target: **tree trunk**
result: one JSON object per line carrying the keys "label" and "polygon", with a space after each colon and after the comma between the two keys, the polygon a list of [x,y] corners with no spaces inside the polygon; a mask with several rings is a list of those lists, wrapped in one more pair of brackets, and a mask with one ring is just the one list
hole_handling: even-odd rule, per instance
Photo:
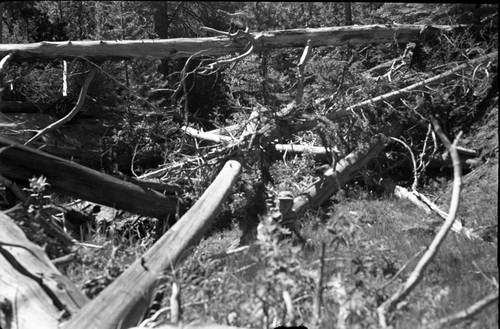
{"label": "tree trunk", "polygon": [[[26,44],[8,44],[0,45],[0,58],[15,51],[14,61],[19,61],[36,59],[71,58],[78,56],[97,58],[114,59],[138,58],[157,59],[172,58],[170,59],[186,58],[198,53],[207,56],[220,56],[243,51],[246,47],[246,42],[237,42],[225,36],[218,37],[163,39],[158,40],[84,41],[45,42]],[[314,47],[321,46],[333,46],[367,44],[392,43],[396,39],[400,42],[407,42],[419,40],[423,37],[421,31],[436,32],[453,30],[454,26],[435,26],[428,28],[423,25],[368,25],[364,26],[349,26],[268,31],[260,33],[250,33],[250,37],[254,38],[254,52],[273,48],[304,47],[309,39]]]}
{"label": "tree trunk", "polygon": [[0,328],[21,329],[58,328],[60,318],[70,316],[76,313],[87,302],[87,298],[83,295],[73,283],[60,273],[40,247],[28,240],[25,235],[10,217],[0,211]]}
{"label": "tree trunk", "polygon": [[159,240],[139,259],[134,263],[117,279],[64,325],[64,328],[73,329],[102,329],[129,328],[141,320],[151,300],[152,294],[158,279],[164,271],[170,271],[178,266],[192,248],[199,242],[210,225],[214,217],[218,214],[223,203],[229,194],[239,175],[242,166],[237,161],[229,160],[217,177],[191,209]]}
{"label": "tree trunk", "polygon": [[152,217],[165,218],[170,214],[174,214],[177,206],[177,201],[153,190],[142,188],[132,183],[123,181],[67,160],[30,148],[0,137],[0,148],[4,148],[0,153],[0,161],[1,175],[15,181],[21,181],[26,184],[29,178],[42,175],[46,177],[52,191],[63,194],[135,213]]}
{"label": "tree trunk", "polygon": [[[375,158],[385,147],[387,140],[381,134],[373,138],[372,142],[361,147],[337,163],[336,168],[327,170],[319,180],[311,185],[304,193],[294,198],[293,215],[301,214],[309,208],[318,206],[325,202],[335,193],[339,190],[339,188],[350,180],[353,174],[357,172],[371,160]],[[397,125],[388,128],[388,136],[399,135],[400,127]]]}

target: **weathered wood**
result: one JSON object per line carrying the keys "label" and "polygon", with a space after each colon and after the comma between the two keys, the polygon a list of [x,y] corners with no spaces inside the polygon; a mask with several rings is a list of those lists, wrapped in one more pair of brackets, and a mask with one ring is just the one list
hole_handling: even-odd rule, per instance
{"label": "weathered wood", "polygon": [[151,300],[153,290],[161,274],[174,268],[186,257],[189,252],[200,240],[217,214],[239,176],[241,166],[239,162],[230,159],[225,165],[217,177],[191,209],[171,228],[139,259],[135,262],[119,277],[93,300],[86,305],[64,325],[64,328],[73,329],[95,329],[128,328],[137,324],[146,310]]}
{"label": "weathered wood", "polygon": [[[224,325],[216,324],[186,324],[182,323],[178,325],[170,324],[164,324],[157,326],[153,328],[160,329],[246,329],[243,327],[237,327]],[[133,328],[128,328],[131,329],[140,329],[145,327],[131,327]]]}
{"label": "weathered wood", "polygon": [[40,247],[28,240],[22,231],[10,217],[0,211],[0,302],[11,305],[11,315],[7,316],[4,308],[0,317],[0,327],[15,329],[50,329],[57,328],[62,314],[68,316],[77,312],[88,300],[77,288],[73,283],[60,273]]}
{"label": "weathered wood", "polygon": [[418,262],[408,278],[394,293],[377,308],[377,312],[379,319],[379,326],[382,328],[387,328],[387,313],[393,312],[398,304],[406,298],[415,288],[419,284],[423,278],[423,274],[435,257],[445,239],[455,220],[459,205],[460,195],[462,184],[462,171],[460,165],[459,156],[456,150],[456,146],[461,134],[461,131],[452,144],[442,130],[435,118],[430,117],[436,133],[449,151],[451,155],[454,167],[454,176],[452,198],[450,202],[450,206],[447,218],[424,253],[424,254]]}
{"label": "weathered wood", "polygon": [[[298,196],[294,198],[294,207],[290,217],[303,213],[306,209],[320,205],[329,199],[334,193],[338,191],[341,186],[349,181],[354,173],[359,170],[371,160],[375,158],[385,147],[388,140],[384,136],[379,134],[372,139],[371,143],[363,145],[357,150],[353,152],[337,163],[335,170],[332,168],[328,169],[320,178],[302,193]],[[396,125],[388,128],[388,135],[397,135],[400,130],[400,126]]]}
{"label": "weathered wood", "polygon": [[229,143],[234,141],[233,138],[209,132],[205,132],[189,127],[184,126],[180,128],[187,134],[193,137],[194,137],[214,142],[219,143],[223,142],[225,143]]}
{"label": "weathered wood", "polygon": [[[13,60],[21,61],[26,59],[49,58],[98,57],[122,59],[127,58],[143,58],[150,59],[173,58],[187,58],[200,52],[206,56],[219,56],[243,51],[248,43],[243,40],[234,41],[224,35],[216,37],[163,39],[154,40],[148,39],[141,40],[85,41],[45,42],[26,44],[0,44],[0,58],[14,51]],[[399,42],[408,42],[420,39],[424,30],[429,32],[450,31],[457,27],[448,25],[428,27],[421,25],[386,25],[345,26],[335,27],[278,30],[249,34],[255,39],[254,52],[262,49],[292,47],[304,47],[310,38],[312,47],[323,46],[335,46],[365,44],[392,43],[395,39]]]}
{"label": "weathered wood", "polygon": [[51,191],[143,215],[155,217],[164,218],[171,214],[175,213],[177,202],[170,198],[154,190],[143,188],[131,183],[113,177],[64,159],[18,144],[0,136],[0,148],[6,147],[0,154],[0,166],[3,176],[14,181],[21,181],[27,183],[28,179],[42,175],[46,177]]}
{"label": "weathered wood", "polygon": [[88,89],[91,82],[96,72],[96,68],[92,68],[86,78],[81,89],[77,102],[73,109],[66,115],[62,118],[52,123],[46,127],[41,130],[37,132],[37,134],[28,140],[24,145],[31,145],[35,140],[39,139],[42,135],[54,130],[66,123],[70,121],[80,110],[84,104]]}
{"label": "weathered wood", "polygon": [[[300,153],[307,152],[318,155],[323,155],[327,154],[327,151],[325,147],[321,146],[296,145],[292,144],[275,144],[275,149],[278,151],[287,152]],[[335,147],[333,151],[337,152],[340,151],[336,148]]]}

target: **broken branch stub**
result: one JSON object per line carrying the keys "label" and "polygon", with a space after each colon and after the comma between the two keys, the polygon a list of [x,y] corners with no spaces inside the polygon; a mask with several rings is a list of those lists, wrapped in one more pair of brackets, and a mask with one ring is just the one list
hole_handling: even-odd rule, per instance
{"label": "broken branch stub", "polygon": [[351,178],[353,174],[359,170],[371,160],[375,158],[384,148],[388,140],[382,135],[378,135],[374,137],[372,142],[363,146],[358,150],[353,152],[337,163],[335,170],[332,168],[326,171],[322,177],[321,177],[305,191],[294,199],[294,205],[293,212],[296,214],[304,213],[306,209],[320,205],[329,199],[333,194],[339,190],[340,186],[344,184]]}
{"label": "broken branch stub", "polygon": [[[24,61],[34,59],[43,59],[85,57],[113,59],[119,60],[133,58],[160,59],[168,58],[172,59],[187,58],[202,50],[207,51],[203,54],[210,56],[219,56],[241,52],[247,47],[234,41],[234,37],[219,36],[217,37],[193,38],[126,40],[91,41],[87,40],[83,41],[45,42],[26,44],[0,44],[0,58],[14,52],[13,61]],[[430,27],[423,25],[388,25],[345,26],[266,31],[262,33],[253,50],[295,47],[303,47],[310,38],[314,47],[321,46],[337,46],[348,45],[392,43],[396,40],[400,42],[411,42],[423,38],[422,31],[432,34],[453,30],[460,26],[439,25]],[[261,33],[249,33],[254,39]]]}

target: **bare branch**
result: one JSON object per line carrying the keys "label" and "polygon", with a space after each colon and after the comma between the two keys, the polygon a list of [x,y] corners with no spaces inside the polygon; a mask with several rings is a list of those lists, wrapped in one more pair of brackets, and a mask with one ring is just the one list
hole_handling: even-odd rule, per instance
{"label": "bare branch", "polygon": [[70,121],[79,111],[82,107],[84,103],[88,88],[96,72],[95,68],[92,68],[82,86],[78,100],[75,106],[66,116],[44,128],[24,144],[27,146],[31,144],[36,140],[40,138],[42,135],[47,133],[57,128]]}
{"label": "bare branch", "polygon": [[218,143],[225,142],[225,143],[229,143],[234,141],[232,137],[220,135],[208,132],[205,132],[189,127],[184,126],[180,128],[187,134],[194,137]]}
{"label": "bare branch", "polygon": [[175,282],[173,282],[172,285],[172,291],[170,301],[170,314],[171,312],[170,322],[176,324],[181,320],[181,310],[180,293],[180,289],[179,285]]}
{"label": "bare branch", "polygon": [[438,251],[447,234],[451,228],[455,220],[459,204],[459,198],[462,184],[461,179],[462,174],[461,169],[459,156],[456,150],[456,145],[461,135],[461,131],[458,135],[453,144],[448,139],[443,132],[437,121],[433,118],[430,118],[433,124],[436,132],[451,154],[454,168],[454,181],[452,197],[448,218],[438,232],[425,253],[418,263],[408,279],[392,296],[379,306],[377,310],[379,318],[379,323],[382,328],[387,328],[387,320],[386,316],[388,312],[392,312],[396,307],[398,303],[409,295],[421,280],[424,272],[427,267],[434,258]]}
{"label": "bare branch", "polygon": [[466,309],[458,312],[449,317],[443,318],[434,323],[429,326],[431,328],[442,328],[451,326],[465,320],[470,319],[487,307],[492,304],[499,299],[499,294],[498,290],[497,290],[470,306]]}
{"label": "bare branch", "polygon": [[391,137],[391,139],[400,143],[408,150],[411,156],[414,170],[414,181],[411,188],[414,191],[416,191],[418,182],[417,167],[415,158],[413,153],[410,147],[405,143],[401,140],[397,138],[393,137]]}

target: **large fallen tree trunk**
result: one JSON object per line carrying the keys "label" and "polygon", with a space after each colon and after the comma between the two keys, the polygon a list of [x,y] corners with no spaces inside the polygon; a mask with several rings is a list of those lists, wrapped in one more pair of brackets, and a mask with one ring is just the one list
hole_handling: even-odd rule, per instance
{"label": "large fallen tree trunk", "polygon": [[124,181],[72,162],[13,142],[0,136],[0,149],[3,148],[0,154],[0,167],[1,175],[9,179],[26,183],[31,178],[43,175],[47,178],[51,191],[143,215],[161,218],[165,218],[170,214],[175,213],[177,201],[151,189],[143,188],[129,182]]}
{"label": "large fallen tree trunk", "polygon": [[0,212],[0,327],[15,329],[35,329],[42,328],[53,329],[58,328],[60,320],[75,314],[88,300],[77,288],[74,284],[58,271],[40,247],[28,240],[20,228],[4,213]]}
{"label": "large fallen tree trunk", "polygon": [[[246,43],[226,36],[216,37],[164,39],[154,40],[150,39],[138,40],[45,42],[26,44],[0,44],[0,58],[14,52],[13,61],[21,61],[26,59],[88,57],[96,58],[101,57],[108,59],[141,58],[155,59],[170,58],[187,58],[195,54],[201,53],[207,56],[219,56],[243,51],[246,47]],[[335,46],[365,44],[391,43],[395,40],[402,43],[418,40],[422,37],[422,31],[427,31],[426,35],[436,32],[453,30],[456,26],[395,25],[381,25],[347,26],[268,31],[259,33],[251,33],[250,37],[256,40],[254,52],[261,49],[295,47],[304,47],[309,39],[312,47],[323,46]]]}
{"label": "large fallen tree trunk", "polygon": [[179,221],[139,259],[134,263],[117,279],[93,300],[83,307],[81,311],[71,318],[63,327],[70,329],[95,329],[128,328],[137,324],[143,316],[151,300],[153,290],[161,274],[165,271],[170,271],[178,265],[187,255],[190,249],[198,243],[220,210],[222,204],[229,194],[239,175],[241,167],[239,162],[230,159],[225,165],[217,177],[200,198],[189,211],[185,213]]}

